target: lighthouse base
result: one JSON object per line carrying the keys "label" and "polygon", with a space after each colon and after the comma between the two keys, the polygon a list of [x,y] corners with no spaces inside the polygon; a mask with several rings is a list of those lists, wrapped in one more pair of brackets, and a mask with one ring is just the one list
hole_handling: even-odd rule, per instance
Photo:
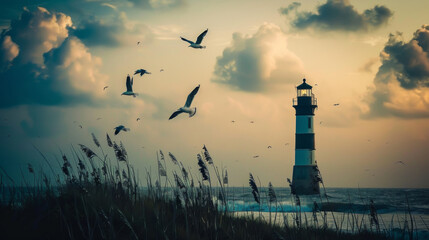
{"label": "lighthouse base", "polygon": [[318,178],[318,173],[316,165],[295,165],[293,169],[292,186],[291,185],[292,194],[303,195],[308,195],[319,194],[320,190]]}

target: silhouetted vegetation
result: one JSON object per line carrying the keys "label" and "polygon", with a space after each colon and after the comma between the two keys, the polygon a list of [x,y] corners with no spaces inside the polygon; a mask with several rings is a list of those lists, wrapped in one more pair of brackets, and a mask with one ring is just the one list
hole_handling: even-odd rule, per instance
{"label": "silhouetted vegetation", "polygon": [[[29,164],[27,172],[34,177],[31,182],[24,181],[26,186],[20,187],[2,170],[0,188],[0,232],[2,239],[289,239],[389,239],[387,234],[380,230],[375,209],[371,210],[371,219],[377,226],[376,231],[363,227],[353,231],[345,231],[340,228],[332,229],[327,227],[326,219],[319,224],[316,216],[313,220],[316,224],[302,220],[301,211],[293,212],[294,222],[292,226],[286,221],[277,221],[277,211],[273,221],[264,219],[260,211],[258,217],[251,213],[239,216],[225,207],[229,198],[228,193],[228,175],[226,171],[219,171],[205,146],[197,156],[196,163],[199,167],[199,176],[193,176],[185,166],[170,153],[173,179],[168,178],[166,160],[162,151],[158,154],[158,175],[154,177],[147,171],[146,176],[147,187],[142,188],[135,170],[129,161],[127,152],[122,143],[115,143],[107,134],[107,144],[114,157],[113,160],[106,154],[97,138],[93,134],[93,142],[99,150],[95,152],[85,145],[79,145],[80,150],[74,149],[71,157],[63,155],[56,170],[42,154],[52,174],[39,171]],[[260,191],[252,174],[250,174],[250,189],[256,201],[261,204]],[[278,206],[278,199],[271,183],[268,184],[268,200],[270,205]],[[319,211],[315,203],[314,215],[327,215]],[[299,196],[294,196],[296,205],[300,207]],[[216,183],[217,187],[212,187],[212,181]],[[288,217],[282,212],[283,220]]]}

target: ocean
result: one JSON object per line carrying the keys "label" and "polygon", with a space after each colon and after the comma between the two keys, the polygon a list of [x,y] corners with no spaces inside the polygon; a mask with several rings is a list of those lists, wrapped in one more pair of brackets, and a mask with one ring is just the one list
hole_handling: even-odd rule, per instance
{"label": "ocean", "polygon": [[[429,189],[408,189],[386,188],[329,188],[321,189],[321,195],[299,196],[299,207],[296,199],[290,194],[290,188],[274,188],[277,201],[269,202],[268,188],[260,188],[260,205],[256,202],[249,187],[230,187],[226,189],[227,194],[227,207],[229,211],[234,212],[238,215],[260,215],[264,218],[269,220],[271,214],[271,220],[281,224],[287,224],[292,225],[296,224],[296,213],[301,212],[301,224],[314,225],[320,225],[325,217],[329,228],[338,228],[350,232],[365,228],[376,230],[377,226],[372,220],[376,217],[379,228],[383,231],[397,232],[398,234],[412,231],[415,239],[416,234],[419,239],[429,239]],[[401,236],[395,236],[399,239],[408,239]]]}
{"label": "ocean", "polygon": [[[321,195],[299,196],[299,206],[296,198],[290,192],[290,188],[273,188],[277,199],[271,202],[268,193],[268,188],[264,187],[259,189],[260,197],[260,205],[255,200],[250,187],[225,187],[226,207],[229,212],[239,216],[247,216],[260,217],[275,224],[293,226],[300,224],[304,226],[316,226],[321,227],[325,224],[330,228],[348,232],[356,232],[366,229],[383,231],[390,234],[395,239],[429,239],[429,189],[369,188],[329,188],[321,189]],[[219,210],[225,210],[225,206],[216,193],[213,198],[218,204]],[[10,198],[8,190],[3,192],[0,202],[7,203]],[[25,195],[31,191],[21,187],[19,193]],[[169,187],[167,191],[173,197],[175,192]],[[219,192],[220,188],[214,187],[212,192]],[[147,191],[147,187],[142,187],[143,192]],[[373,221],[375,216],[377,220],[377,225]],[[410,233],[414,234],[411,238]]]}

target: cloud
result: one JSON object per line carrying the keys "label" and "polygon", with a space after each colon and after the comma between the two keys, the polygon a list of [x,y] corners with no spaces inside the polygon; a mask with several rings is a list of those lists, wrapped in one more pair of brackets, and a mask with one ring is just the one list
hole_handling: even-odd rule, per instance
{"label": "cloud", "polygon": [[77,28],[71,31],[73,35],[74,35],[80,39],[88,46],[108,46],[112,47],[120,45],[121,41],[120,39],[121,35],[124,31],[124,25],[121,23],[116,21],[116,22],[112,24],[108,24],[102,20],[91,18],[93,19],[88,19],[81,22]]}
{"label": "cloud", "polygon": [[78,23],[77,27],[69,29],[71,35],[73,35],[77,37],[89,47],[101,46],[108,47],[116,47],[121,45],[136,44],[135,39],[139,39],[140,43],[150,43],[154,38],[154,33],[149,27],[139,22],[129,20],[125,12],[116,11],[106,16],[91,17],[85,18]]}
{"label": "cloud", "polygon": [[[317,31],[344,31],[348,32],[361,31],[367,31],[375,29],[387,24],[389,20],[393,15],[393,13],[388,7],[376,5],[374,8],[365,10],[363,13],[359,13],[348,0],[328,0],[327,2],[317,7],[317,12],[296,12],[296,15],[291,23],[294,28],[300,30],[309,29],[313,29]],[[289,7],[279,10],[285,15],[290,15],[290,9],[288,8],[295,9],[294,5],[289,5]]]}
{"label": "cloud", "polygon": [[6,35],[7,36],[5,36],[1,38],[2,40],[0,51],[0,56],[2,56],[1,63],[10,62],[19,54],[19,49],[18,45],[11,40],[11,37]]}
{"label": "cloud", "polygon": [[131,2],[134,6],[139,7],[146,9],[171,9],[185,6],[187,2],[186,0],[129,0],[127,1]]}
{"label": "cloud", "polygon": [[129,44],[135,44],[135,39],[139,39],[140,42],[145,43],[150,43],[154,38],[154,33],[149,27],[139,22],[129,20],[125,12],[115,11],[107,16],[100,16],[96,18],[92,16],[79,22],[76,28],[70,29],[70,33],[83,41],[86,45],[91,47],[96,46],[114,47]]}
{"label": "cloud", "polygon": [[236,90],[252,92],[261,92],[273,89],[274,87],[283,84],[292,84],[303,75],[303,67],[299,58],[287,49],[287,40],[286,36],[277,25],[271,24],[263,24],[254,35],[248,36],[244,36],[239,33],[234,33],[231,45],[224,50],[222,56],[217,57],[214,73],[213,82],[226,85]]}
{"label": "cloud", "polygon": [[429,117],[429,25],[424,25],[415,32],[413,37],[409,42],[404,42],[401,33],[394,34],[390,34],[389,39],[380,55],[382,64],[378,70],[374,80],[374,88],[369,91],[369,110],[365,115],[366,117],[385,116],[395,116],[405,118]]}
{"label": "cloud", "polygon": [[26,63],[30,62],[38,64],[43,64],[43,53],[44,53],[60,45],[68,35],[68,27],[72,26],[71,18],[62,13],[51,13],[44,8],[39,7],[34,11],[24,10],[19,19],[12,21],[10,27],[6,32],[2,34],[2,42],[6,41],[8,38],[19,47],[20,51],[15,61],[21,63]]}
{"label": "cloud", "polygon": [[110,8],[114,10],[117,10],[117,6],[113,5],[114,4],[105,3],[101,3],[101,6],[105,6]]}
{"label": "cloud", "polygon": [[31,12],[26,9],[19,19],[13,21],[9,29],[2,34],[0,41],[2,45],[6,44],[12,45],[14,50],[8,51],[0,50],[0,59],[7,60],[2,62],[0,66],[0,108],[28,104],[51,105],[70,105],[80,103],[95,104],[100,96],[94,93],[94,89],[101,89],[107,77],[99,71],[101,60],[90,53],[85,45],[77,38],[69,35],[68,30],[71,26],[71,18],[61,13],[52,13],[40,7]]}
{"label": "cloud", "polygon": [[297,10],[301,5],[302,4],[298,2],[294,2],[289,5],[289,6],[284,8],[280,8],[280,13],[286,15],[287,15],[292,11]]}

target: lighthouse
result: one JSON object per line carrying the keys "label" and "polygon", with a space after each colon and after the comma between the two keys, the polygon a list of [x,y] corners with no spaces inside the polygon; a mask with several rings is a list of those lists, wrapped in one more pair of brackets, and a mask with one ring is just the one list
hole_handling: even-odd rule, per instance
{"label": "lighthouse", "polygon": [[306,83],[306,79],[303,79],[303,83],[297,87],[297,97],[293,99],[293,106],[296,111],[296,125],[295,148],[295,164],[293,168],[293,174],[291,188],[293,194],[303,195],[320,194],[319,181],[319,174],[316,161],[315,160],[315,145],[314,122],[313,120],[314,112],[317,107],[317,100],[312,92],[312,86]]}

